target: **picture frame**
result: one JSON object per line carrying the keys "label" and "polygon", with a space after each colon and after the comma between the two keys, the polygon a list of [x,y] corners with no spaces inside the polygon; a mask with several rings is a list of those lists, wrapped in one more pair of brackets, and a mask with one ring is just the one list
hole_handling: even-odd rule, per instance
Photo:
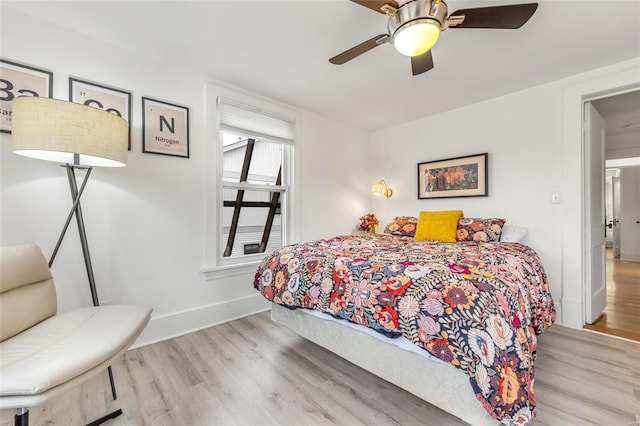
{"label": "picture frame", "polygon": [[0,132],[11,133],[12,100],[16,97],[21,96],[35,96],[51,98],[53,93],[53,72],[48,70],[2,58],[0,58]]}
{"label": "picture frame", "polygon": [[488,153],[482,153],[473,155],[426,162],[418,163],[418,199],[461,197],[473,197],[488,196]]}
{"label": "picture frame", "polygon": [[143,129],[143,153],[151,153],[189,158],[189,108],[182,106],[146,97],[142,97]]}
{"label": "picture frame", "polygon": [[73,77],[69,77],[69,100],[72,102],[94,107],[114,114],[124,119],[129,123],[128,138],[128,150],[131,150],[132,139],[131,132],[132,103],[131,101],[132,92],[125,90],[80,79]]}

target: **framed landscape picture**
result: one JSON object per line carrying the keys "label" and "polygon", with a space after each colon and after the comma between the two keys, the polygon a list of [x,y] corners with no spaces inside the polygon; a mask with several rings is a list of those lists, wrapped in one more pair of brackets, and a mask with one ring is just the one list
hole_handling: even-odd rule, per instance
{"label": "framed landscape picture", "polygon": [[90,82],[81,80],[74,78],[69,78],[69,99],[71,102],[78,103],[104,110],[125,119],[129,124],[129,132],[128,149],[131,150],[131,92]]}
{"label": "framed landscape picture", "polygon": [[0,58],[0,131],[10,133],[11,131],[12,100],[16,97],[23,96],[34,96],[52,98],[52,93],[53,73],[46,70]]}
{"label": "framed landscape picture", "polygon": [[418,164],[418,199],[457,197],[488,196],[487,161],[488,153],[421,163]]}
{"label": "framed landscape picture", "polygon": [[181,106],[144,97],[142,99],[143,121],[143,152],[176,156],[188,158],[189,154],[188,108]]}

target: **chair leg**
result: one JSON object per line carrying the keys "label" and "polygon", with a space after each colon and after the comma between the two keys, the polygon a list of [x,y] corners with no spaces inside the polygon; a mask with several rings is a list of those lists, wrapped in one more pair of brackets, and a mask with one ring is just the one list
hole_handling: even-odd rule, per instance
{"label": "chair leg", "polygon": [[16,409],[15,417],[14,418],[14,422],[15,426],[28,426],[29,424],[29,410],[26,408],[18,408],[20,409]]}
{"label": "chair leg", "polygon": [[[16,410],[14,421],[14,426],[29,426],[29,410],[26,408],[20,408]],[[98,426],[102,424],[111,419],[113,419],[123,414],[122,409],[118,409],[89,423],[85,426]]]}
{"label": "chair leg", "polygon": [[119,416],[123,413],[121,409],[118,409],[106,415],[87,424],[86,426],[97,426],[102,424],[111,419],[115,418]]}
{"label": "chair leg", "polygon": [[113,374],[111,366],[108,366],[108,372],[111,388],[113,400],[116,400],[117,398],[116,390],[114,381]]}

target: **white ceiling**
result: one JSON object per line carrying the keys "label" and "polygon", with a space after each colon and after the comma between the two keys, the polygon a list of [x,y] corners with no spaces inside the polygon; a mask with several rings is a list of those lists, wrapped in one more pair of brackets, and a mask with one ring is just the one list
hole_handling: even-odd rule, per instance
{"label": "white ceiling", "polygon": [[[205,75],[319,114],[373,130],[391,126],[635,57],[640,57],[640,0],[540,1],[538,10],[527,24],[519,30],[450,29],[443,33],[433,51],[435,69],[418,76],[411,76],[409,59],[398,54],[391,45],[383,45],[341,66],[329,64],[329,58],[375,35],[386,32],[386,17],[347,0],[243,1],[204,1],[188,2],[150,1],[132,2],[98,1],[42,2],[2,0],[2,7],[10,7],[162,60],[182,62]],[[490,5],[519,3],[523,1],[448,0],[449,10]]]}
{"label": "white ceiling", "polygon": [[638,133],[639,137],[636,145],[640,147],[640,89],[634,91],[625,93],[600,99],[593,101],[593,105],[602,116],[606,122],[607,136],[614,136],[634,133]]}

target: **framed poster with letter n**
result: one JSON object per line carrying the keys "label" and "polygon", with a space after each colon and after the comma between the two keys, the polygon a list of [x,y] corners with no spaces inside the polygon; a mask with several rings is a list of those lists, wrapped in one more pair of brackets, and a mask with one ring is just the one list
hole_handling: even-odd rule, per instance
{"label": "framed poster with letter n", "polygon": [[143,152],[148,153],[152,153],[189,158],[188,108],[181,106],[153,99],[142,97],[143,123]]}

